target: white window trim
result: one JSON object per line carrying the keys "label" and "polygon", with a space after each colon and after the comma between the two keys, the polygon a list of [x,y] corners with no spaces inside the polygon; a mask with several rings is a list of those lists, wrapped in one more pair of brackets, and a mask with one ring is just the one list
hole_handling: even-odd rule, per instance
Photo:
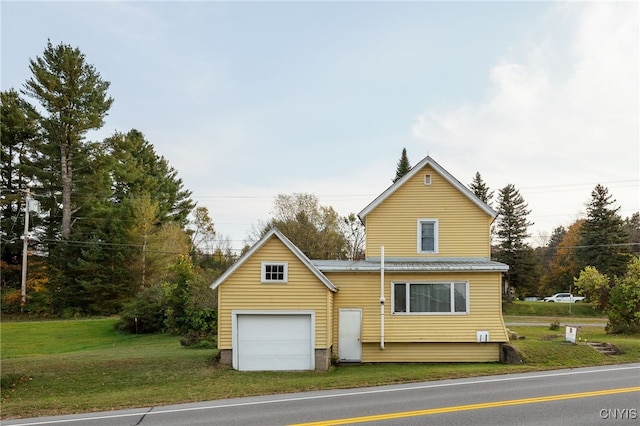
{"label": "white window trim", "polygon": [[[469,290],[469,281],[442,281],[426,282],[419,281],[415,282],[391,282],[391,293],[392,297],[391,306],[391,313],[394,315],[419,316],[454,316],[469,315],[470,311]],[[452,311],[448,312],[395,312],[395,286],[398,284],[403,284],[407,285],[418,284],[450,284],[450,300],[455,301],[455,284],[465,284],[465,312],[455,312],[455,302],[450,305]],[[409,300],[407,300],[404,307],[408,310],[410,307]],[[408,288],[406,292],[406,297],[410,298],[410,292]]]}
{"label": "white window trim", "polygon": [[[262,261],[261,264],[261,283],[265,283],[269,284],[276,283],[288,283],[288,262],[282,262]],[[272,279],[268,280],[266,278],[266,266],[268,265],[285,266],[283,271],[284,275],[282,280],[276,280]]]}
{"label": "white window trim", "polygon": [[[417,220],[417,253],[433,254],[437,254],[439,250],[439,226],[438,219],[432,218],[421,218]],[[422,251],[422,229],[421,225],[426,222],[434,223],[434,251]]]}
{"label": "white window trim", "polygon": [[431,174],[425,174],[424,177],[424,184],[427,185],[431,185],[432,181],[431,176]]}

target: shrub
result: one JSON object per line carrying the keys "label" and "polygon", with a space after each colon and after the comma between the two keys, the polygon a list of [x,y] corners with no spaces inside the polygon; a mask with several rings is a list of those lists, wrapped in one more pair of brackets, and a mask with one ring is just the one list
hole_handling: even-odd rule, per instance
{"label": "shrub", "polygon": [[210,333],[201,332],[197,331],[190,331],[184,336],[180,340],[180,345],[187,347],[201,349],[212,349],[216,347],[215,337]]}
{"label": "shrub", "polygon": [[120,331],[138,334],[156,333],[165,331],[165,302],[164,291],[161,286],[153,286],[148,288],[143,289],[138,296],[125,304],[120,315],[120,319],[116,324],[116,328]]}
{"label": "shrub", "polygon": [[607,313],[609,320],[606,331],[613,334],[622,333],[636,333],[640,332],[640,259],[636,258],[630,262],[626,275],[622,278],[615,278],[615,285],[611,288],[609,296],[609,303],[607,309]]}

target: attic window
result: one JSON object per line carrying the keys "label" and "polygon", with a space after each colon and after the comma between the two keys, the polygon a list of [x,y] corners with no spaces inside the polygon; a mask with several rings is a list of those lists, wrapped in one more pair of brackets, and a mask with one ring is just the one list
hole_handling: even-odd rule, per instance
{"label": "attic window", "polygon": [[431,176],[430,174],[426,174],[424,177],[424,184],[427,185],[431,185]]}
{"label": "attic window", "polygon": [[285,262],[261,262],[261,283],[286,283],[288,278],[288,264]]}

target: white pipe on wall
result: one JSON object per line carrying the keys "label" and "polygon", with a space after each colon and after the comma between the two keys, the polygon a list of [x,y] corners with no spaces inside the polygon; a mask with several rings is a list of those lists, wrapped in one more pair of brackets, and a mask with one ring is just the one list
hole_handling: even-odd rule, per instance
{"label": "white pipe on wall", "polygon": [[384,246],[381,246],[380,265],[380,275],[381,279],[380,284],[380,303],[381,313],[380,311],[381,319],[380,344],[380,349],[384,349],[384,310],[385,306],[384,287]]}

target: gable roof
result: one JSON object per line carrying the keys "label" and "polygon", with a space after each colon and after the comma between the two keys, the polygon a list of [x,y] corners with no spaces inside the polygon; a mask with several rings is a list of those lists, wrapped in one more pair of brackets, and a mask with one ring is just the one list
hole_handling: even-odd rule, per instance
{"label": "gable roof", "polygon": [[410,171],[389,187],[358,214],[358,216],[364,223],[364,218],[398,189],[414,176],[420,172],[425,166],[431,166],[436,172],[457,189],[465,196],[487,214],[493,218],[497,217],[497,212],[481,200],[470,190],[460,182],[428,155],[422,160],[410,169]]}
{"label": "gable roof", "polygon": [[268,232],[216,280],[209,287],[215,289],[234,273],[237,270],[255,253],[267,243],[273,237],[278,238],[327,288],[333,292],[337,292],[337,287],[321,272],[312,263],[306,255],[299,249],[283,234],[274,227]]}

